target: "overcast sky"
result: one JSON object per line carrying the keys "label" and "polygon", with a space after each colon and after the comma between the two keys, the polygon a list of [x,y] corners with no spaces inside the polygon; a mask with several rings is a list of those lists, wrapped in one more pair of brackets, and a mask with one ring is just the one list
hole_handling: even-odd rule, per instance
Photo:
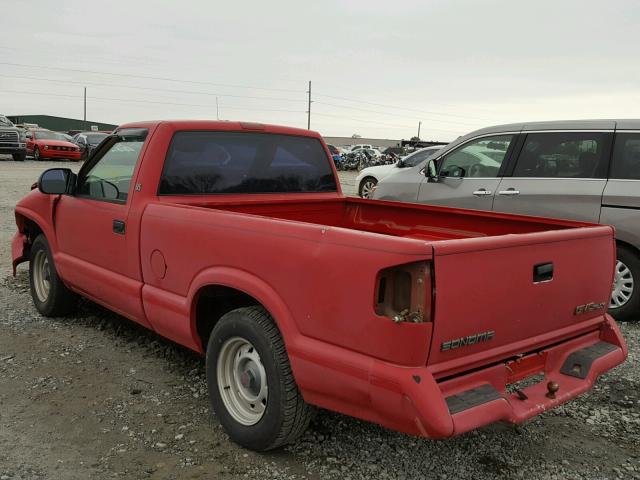
{"label": "overcast sky", "polygon": [[585,118],[640,117],[640,64],[638,60],[640,1],[543,0],[532,1],[376,1],[180,1],[18,1],[0,0],[2,36],[0,47],[0,114],[44,114],[82,118],[82,90],[86,84],[88,93],[87,119],[118,124],[134,120],[176,118],[216,118],[216,95],[221,119],[239,119],[307,127],[307,81],[312,80],[311,128],[324,134],[399,139],[413,136],[422,120],[422,139],[449,140],[478,127],[517,121]]}

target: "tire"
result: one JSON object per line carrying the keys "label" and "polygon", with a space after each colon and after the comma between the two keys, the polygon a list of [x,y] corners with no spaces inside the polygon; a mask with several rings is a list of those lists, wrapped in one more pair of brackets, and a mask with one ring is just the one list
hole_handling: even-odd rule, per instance
{"label": "tire", "polygon": [[13,161],[25,161],[26,157],[26,154],[24,153],[16,153],[12,154]]}
{"label": "tire", "polygon": [[378,180],[373,177],[366,177],[360,182],[358,195],[362,198],[371,198],[373,191],[373,187],[377,186]]}
{"label": "tire", "polygon": [[32,244],[30,252],[29,274],[31,295],[37,310],[43,315],[49,317],[58,317],[65,316],[73,312],[77,304],[77,296],[66,287],[57,273],[49,246],[45,236],[41,233]]}
{"label": "tire", "polygon": [[246,448],[257,451],[267,451],[295,441],[306,430],[313,413],[313,407],[305,403],[293,377],[285,347],[279,331],[270,315],[260,306],[238,308],[227,313],[216,324],[209,338],[206,357],[206,375],[211,405],[223,428],[233,441]]}
{"label": "tire", "polygon": [[615,276],[611,302],[609,308],[609,313],[618,320],[623,321],[640,321],[640,259],[636,251],[624,245],[617,246],[617,260]]}
{"label": "tire", "polygon": [[33,156],[35,161],[40,161],[41,159],[39,148],[37,146],[34,148],[34,152]]}

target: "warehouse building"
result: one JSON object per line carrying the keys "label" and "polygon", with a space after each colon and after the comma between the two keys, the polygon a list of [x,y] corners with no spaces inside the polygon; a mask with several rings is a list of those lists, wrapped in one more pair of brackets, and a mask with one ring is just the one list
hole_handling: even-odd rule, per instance
{"label": "warehouse building", "polygon": [[91,130],[110,131],[115,129],[117,125],[93,121],[54,116],[46,115],[8,115],[7,117],[15,124],[34,124],[39,126],[39,127],[55,131],[64,132],[76,130],[80,131],[87,130]]}

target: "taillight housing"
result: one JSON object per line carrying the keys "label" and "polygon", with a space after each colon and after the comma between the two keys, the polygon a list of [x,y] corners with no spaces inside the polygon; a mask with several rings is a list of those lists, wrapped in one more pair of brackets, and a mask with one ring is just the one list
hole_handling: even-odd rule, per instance
{"label": "taillight housing", "polygon": [[431,322],[432,318],[434,287],[432,261],[422,261],[391,267],[380,271],[377,277],[374,302],[374,307],[376,314],[387,317],[398,323],[404,322],[417,323]]}

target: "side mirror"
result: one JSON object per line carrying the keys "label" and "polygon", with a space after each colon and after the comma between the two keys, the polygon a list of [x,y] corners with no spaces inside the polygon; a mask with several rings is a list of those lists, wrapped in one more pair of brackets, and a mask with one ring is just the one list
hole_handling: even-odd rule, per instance
{"label": "side mirror", "polygon": [[37,183],[38,189],[45,194],[73,194],[75,189],[76,180],[77,176],[68,168],[55,168],[46,170],[42,173]]}
{"label": "side mirror", "polygon": [[399,159],[396,164],[397,168],[405,168],[406,166],[404,159]]}
{"label": "side mirror", "polygon": [[430,159],[427,163],[427,164],[424,170],[424,174],[428,179],[430,181],[434,182],[438,182],[439,178],[438,174],[437,173],[437,167],[434,159]]}

